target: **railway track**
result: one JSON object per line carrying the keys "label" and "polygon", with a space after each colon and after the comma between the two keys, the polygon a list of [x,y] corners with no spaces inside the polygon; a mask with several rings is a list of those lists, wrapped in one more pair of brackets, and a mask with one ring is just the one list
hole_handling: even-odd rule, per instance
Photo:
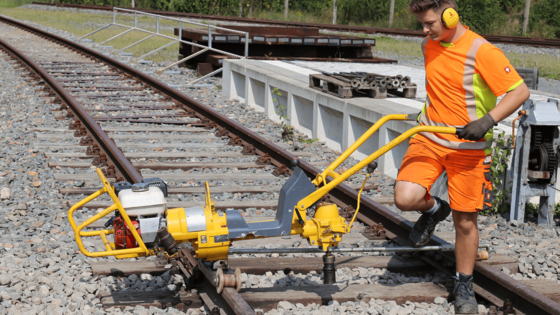
{"label": "railway track", "polygon": [[[142,9],[137,10],[163,15],[192,18],[207,20],[215,20],[236,22],[251,23],[296,27],[314,27],[327,30],[346,32],[353,32],[371,34],[380,34],[395,35],[415,37],[426,37],[422,31],[412,30],[405,30],[386,28],[359,26],[317,23],[297,22],[251,18],[234,17],[226,16],[197,14],[191,13],[163,11]],[[541,47],[556,48],[560,48],[560,39],[531,38],[515,36],[482,35],[484,38],[493,43],[508,44]],[[72,8],[110,11],[114,10],[112,6],[92,5],[69,4],[59,3],[55,4],[47,3],[33,2],[33,4],[40,5],[64,7]]]}
{"label": "railway track", "polygon": [[[329,160],[316,160],[314,154],[282,143],[279,134],[268,134],[258,127],[248,128],[198,101],[137,70],[83,46],[2,16],[0,21],[14,27],[9,42],[0,39],[3,53],[12,57],[28,75],[30,84],[42,89],[41,93],[52,100],[55,117],[51,126],[36,126],[37,140],[33,148],[51,148],[45,155],[52,160],[48,165],[57,170],[52,176],[55,181],[71,184],[60,190],[71,205],[100,186],[91,168],[100,166],[113,181],[139,182],[146,177],[162,177],[170,186],[169,206],[202,203],[202,183],[208,180],[218,202],[217,207],[239,209],[249,217],[264,208],[264,216],[273,213],[279,189],[291,171],[290,166],[296,158],[308,176],[313,177]],[[352,283],[354,270],[360,267],[372,278],[376,267],[410,276],[419,272],[435,273],[436,268],[448,273],[453,264],[453,255],[442,254],[438,257],[421,255],[421,260],[401,261],[392,256],[338,257],[337,263],[342,275],[350,269],[344,291],[337,287],[321,287],[321,275],[315,272],[322,269],[322,261],[315,255],[292,257],[231,256],[230,267],[240,268],[247,278],[241,294],[229,289],[220,297],[209,283],[203,282],[195,287],[181,285],[173,273],[180,273],[176,265],[161,264],[154,260],[118,262],[100,261],[92,264],[93,275],[121,277],[110,285],[118,286],[134,274],[150,274],[174,285],[176,289],[153,293],[116,290],[98,293],[106,307],[125,307],[132,304],[172,306],[184,309],[206,305],[211,311],[244,313],[247,307],[266,310],[275,308],[280,300],[319,306],[329,301],[363,303],[376,299],[404,302],[430,302],[447,291],[428,280],[402,284],[391,291],[385,282]],[[560,314],[560,305],[526,284],[516,281],[492,266],[504,265],[504,261],[477,262],[475,269],[476,292],[480,297],[501,307],[504,300],[510,300],[519,314]],[[368,227],[373,243],[390,241],[402,245],[413,224],[370,198],[363,198],[359,220]],[[350,215],[358,195],[355,184],[340,185],[332,191],[329,198]],[[273,246],[292,246],[296,238],[270,241]],[[256,288],[251,285],[263,273],[269,288]],[[87,205],[89,210],[108,207],[109,200]],[[432,245],[447,244],[443,238],[433,237]],[[272,246],[255,240],[254,245],[249,242],[245,246]],[[78,219],[85,220],[91,215],[85,210]],[[274,286],[282,280],[294,285]],[[355,183],[361,182],[363,174],[358,174]],[[224,197],[237,194],[238,199]],[[143,276],[151,284],[151,276]],[[375,238],[375,231],[383,233]],[[347,234],[351,238],[360,234]],[[93,243],[87,247],[99,246]]]}

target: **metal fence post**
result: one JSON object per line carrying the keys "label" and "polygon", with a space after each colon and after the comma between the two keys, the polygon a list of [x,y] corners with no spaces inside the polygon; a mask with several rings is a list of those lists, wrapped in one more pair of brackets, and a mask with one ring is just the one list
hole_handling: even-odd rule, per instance
{"label": "metal fence post", "polygon": [[178,30],[179,40],[183,39],[182,38],[182,21],[179,21],[179,32]]}
{"label": "metal fence post", "polygon": [[249,48],[249,32],[246,32],[245,35],[245,58],[248,58]]}
{"label": "metal fence post", "polygon": [[160,16],[156,17],[156,34],[159,34],[159,17]]}
{"label": "metal fence post", "polygon": [[525,36],[527,31],[528,21],[529,19],[531,2],[530,0],[526,0],[526,1],[523,24],[522,29],[522,36]]}
{"label": "metal fence post", "polygon": [[336,24],[337,20],[337,0],[333,0],[333,19],[332,24]]}
{"label": "metal fence post", "polygon": [[116,22],[116,10],[114,7],[113,12],[113,24],[117,23]]}
{"label": "metal fence post", "polygon": [[137,28],[137,12],[135,12],[134,15],[134,27]]}
{"label": "metal fence post", "polygon": [[395,0],[391,0],[390,4],[389,21],[389,28],[391,28],[393,23],[394,11]]}
{"label": "metal fence post", "polygon": [[212,33],[211,28],[212,27],[208,26],[208,47],[211,48],[212,48]]}

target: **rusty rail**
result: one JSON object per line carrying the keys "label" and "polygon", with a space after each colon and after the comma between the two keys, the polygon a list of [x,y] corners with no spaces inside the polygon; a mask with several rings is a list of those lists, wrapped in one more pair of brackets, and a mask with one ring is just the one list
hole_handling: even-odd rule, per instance
{"label": "rusty rail", "polygon": [[[318,23],[298,22],[275,20],[270,20],[255,18],[247,18],[227,16],[198,14],[181,12],[164,11],[144,9],[135,9],[149,13],[180,17],[194,18],[208,20],[215,20],[276,25],[294,27],[313,27],[335,31],[356,32],[371,34],[380,34],[395,35],[415,37],[426,37],[426,34],[418,30],[407,30],[373,27]],[[481,35],[490,42],[508,44],[560,48],[560,39],[554,39],[532,38],[515,36]],[[113,6],[91,5],[68,4],[60,3],[53,4],[49,3],[33,2],[33,4],[40,5],[66,7],[82,9],[89,9],[109,11],[113,11]]]}
{"label": "rusty rail", "polygon": [[106,156],[109,163],[112,162],[116,169],[116,177],[122,176],[126,180],[132,182],[141,182],[142,178],[141,174],[139,173],[116,145],[88,113],[73,96],[65,90],[61,84],[56,81],[53,77],[32,60],[2,39],[0,39],[0,44],[3,50],[23,62],[30,70],[34,72],[37,79],[40,78],[45,82],[56,95],[56,99],[66,104],[78,118],[81,126],[85,127],[89,135],[91,135],[94,142],[98,147]]}
{"label": "rusty rail", "polygon": [[[88,48],[60,37],[5,17],[0,17],[0,21],[10,24],[49,39],[56,41],[62,45],[81,51],[118,69],[128,75],[148,84],[173,100],[187,111],[192,113],[206,122],[208,126],[218,128],[218,133],[232,137],[232,144],[243,145],[254,153],[271,159],[272,164],[279,166],[291,165],[298,158],[277,145],[198,101],[129,66]],[[560,315],[560,304],[515,280],[483,262],[477,262],[475,266],[475,284],[502,300],[508,299],[514,302],[514,307],[527,314],[553,314]],[[380,204],[364,196],[361,202],[361,210],[357,217],[366,224],[371,225],[381,223],[389,231],[399,236],[407,236],[413,227],[413,223],[396,214]],[[330,192],[333,197],[348,205],[356,204],[358,192],[342,183]],[[101,130],[98,137],[113,155],[115,164],[122,163],[127,164],[126,159],[116,146],[112,147],[111,142],[105,133]],[[311,178],[321,171],[305,161],[300,161],[299,165]],[[434,236],[429,244],[436,245],[444,245],[448,243],[442,239]],[[61,93],[67,100],[76,102],[69,94]],[[444,254],[447,259],[454,261],[454,255]],[[43,72],[42,78],[53,79]],[[29,64],[39,69],[37,65],[29,60]],[[82,109],[84,119],[88,117],[86,112]],[[478,292],[484,296],[487,292]],[[52,85],[61,89],[56,83]],[[328,181],[333,180],[329,176]]]}

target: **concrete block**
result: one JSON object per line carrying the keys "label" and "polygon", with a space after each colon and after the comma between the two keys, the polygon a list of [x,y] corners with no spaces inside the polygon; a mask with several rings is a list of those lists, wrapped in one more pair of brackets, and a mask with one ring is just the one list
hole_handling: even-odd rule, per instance
{"label": "concrete block", "polygon": [[266,85],[266,77],[264,81],[258,80],[254,78],[248,77],[248,91],[246,99],[246,103],[254,108],[258,111],[263,112],[265,111]]}
{"label": "concrete block", "polygon": [[290,122],[293,127],[310,137],[313,138],[313,132],[314,110],[314,100],[306,98],[293,94],[292,93],[292,98],[290,112]]}
{"label": "concrete block", "polygon": [[346,101],[342,99],[336,98],[326,94],[317,94],[317,117],[316,121],[317,127],[317,138],[326,142],[327,145],[333,149],[340,151],[345,150],[348,144],[346,140],[347,126],[347,121],[344,117],[346,110]]}
{"label": "concrete block", "polygon": [[231,73],[230,98],[236,98],[242,100],[240,101],[245,101],[247,90],[246,76],[243,73],[233,70],[232,69]]}

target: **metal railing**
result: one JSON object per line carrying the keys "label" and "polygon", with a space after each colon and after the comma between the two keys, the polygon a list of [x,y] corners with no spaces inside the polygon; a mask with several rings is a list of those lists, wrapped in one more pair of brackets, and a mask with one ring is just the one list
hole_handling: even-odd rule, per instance
{"label": "metal railing", "polygon": [[[151,55],[176,43],[182,43],[203,49],[190,55],[182,59],[156,71],[157,73],[161,73],[171,67],[186,61],[210,50],[222,54],[241,59],[247,58],[249,50],[249,33],[245,32],[187,20],[160,15],[139,11],[115,7],[113,10],[113,19],[111,23],[100,28],[81,37],[79,40],[82,40],[94,34],[112,26],[117,26],[127,28],[127,30],[95,45],[96,46],[104,44],[128,33],[134,31],[138,31],[150,34],[146,37],[130,45],[118,50],[118,52],[122,52],[155,36],[170,39],[173,41],[168,43],[130,61],[136,61]],[[212,47],[212,29],[244,35],[244,39],[245,47],[244,56],[240,56],[235,54],[223,51]],[[181,39],[183,23],[207,27],[208,31],[208,46],[206,46]],[[178,22],[178,37],[169,36],[160,33],[160,19],[170,20]],[[153,17],[156,19],[156,32],[138,27],[138,15]],[[117,12],[134,14],[134,26],[117,23]],[[224,68],[222,67],[187,84],[190,85],[221,72]],[[243,38],[240,40],[243,42]]]}

